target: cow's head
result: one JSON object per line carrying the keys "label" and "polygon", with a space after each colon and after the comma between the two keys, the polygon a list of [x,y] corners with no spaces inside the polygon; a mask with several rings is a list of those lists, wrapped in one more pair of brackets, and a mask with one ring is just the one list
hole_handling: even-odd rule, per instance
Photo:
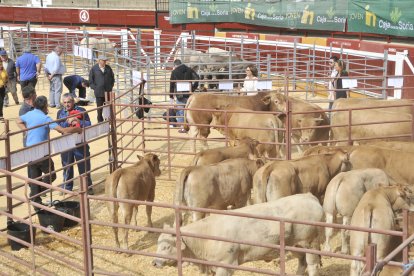
{"label": "cow's head", "polygon": [[149,153],[145,155],[144,158],[147,162],[151,168],[155,176],[160,176],[161,174],[160,167],[159,169],[160,164],[160,160],[158,156],[155,154]]}
{"label": "cow's head", "polygon": [[317,126],[320,126],[324,120],[321,114],[317,118],[311,117],[309,116],[311,115],[306,115],[296,120],[300,129],[301,128],[300,132],[301,132],[300,138],[300,142],[307,142],[312,141],[316,131],[318,131],[313,127]]}
{"label": "cow's head", "polygon": [[229,105],[221,105],[214,109],[217,111],[212,112],[212,120],[210,124],[213,125],[213,128],[219,130],[221,130],[226,123],[229,119],[231,115],[231,113],[222,112],[225,110],[229,108],[231,106]]}
{"label": "cow's head", "polygon": [[412,209],[413,207],[414,201],[413,203],[414,195],[414,188],[409,185],[405,184],[397,184],[395,188],[396,190],[397,195],[398,195],[394,202],[390,202],[392,203],[392,208],[395,212],[396,211],[403,209]]}
{"label": "cow's head", "polygon": [[[170,257],[176,257],[177,255],[177,249],[176,244],[177,240],[175,235],[166,233],[162,233],[159,237],[157,243],[157,249],[156,253]],[[159,267],[175,265],[177,261],[173,259],[169,259],[158,257],[152,261],[153,266]],[[164,224],[164,230],[171,230],[174,228],[172,228],[168,225]],[[181,239],[181,250],[185,250],[185,244]]]}
{"label": "cow's head", "polygon": [[250,151],[249,154],[248,158],[252,160],[255,160],[259,155],[258,150],[257,152],[257,147],[259,143],[257,140],[249,138],[250,137],[245,137],[240,141],[240,145],[243,144],[247,145]]}
{"label": "cow's head", "polygon": [[287,97],[281,93],[280,94],[281,90],[280,90],[277,92],[270,93],[270,94],[265,96],[261,99],[264,104],[268,106],[270,111],[281,112],[286,112],[286,107]]}

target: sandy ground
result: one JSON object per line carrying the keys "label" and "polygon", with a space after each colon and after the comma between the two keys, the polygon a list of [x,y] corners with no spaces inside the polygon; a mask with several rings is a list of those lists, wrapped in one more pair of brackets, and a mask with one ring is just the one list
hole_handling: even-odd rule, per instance
{"label": "sandy ground", "polygon": [[[43,256],[39,251],[34,255],[36,259],[32,260],[31,250],[25,249],[18,251],[11,251],[4,236],[0,235],[0,252],[9,254],[30,263],[35,261],[39,273],[46,271],[53,275],[83,275],[82,270],[72,268],[69,262],[73,262],[82,267],[84,258],[81,247],[63,240],[54,235],[47,234],[38,229],[36,237],[36,247],[57,256],[57,261]],[[138,255],[119,254],[108,251],[94,249],[92,254],[95,271],[108,271],[117,275],[177,275],[177,270],[174,266],[158,269],[152,267],[151,262],[152,258]],[[175,129],[171,129],[171,134],[178,138],[170,141],[155,138],[145,144],[147,149],[164,149],[169,146],[175,150],[171,162],[176,165],[185,166],[190,164],[192,156],[180,153],[191,152],[192,143],[177,139],[187,135],[179,134]],[[171,175],[164,169],[162,175],[157,179],[156,202],[172,203],[175,186],[175,180],[182,169],[177,167],[172,169]],[[134,250],[141,250],[148,253],[155,253],[158,234],[130,230],[129,235],[129,249]],[[321,275],[349,275],[349,261],[324,257],[322,261]],[[92,244],[98,246],[115,247],[112,230],[108,227],[92,225]],[[7,275],[36,275],[32,270],[0,256],[0,273]],[[104,203],[99,200],[90,200],[90,213],[93,220],[110,223],[111,219]],[[173,210],[153,207],[153,222],[155,228],[162,228],[165,223],[172,224],[174,217]],[[17,127],[14,121],[17,117],[19,106],[11,105],[4,110],[5,118],[10,120],[11,131],[16,131]],[[244,265],[246,266],[272,270],[276,272],[278,268],[278,259],[271,262],[253,262]],[[61,234],[81,241],[82,232],[79,226],[63,230]],[[94,184],[98,183],[103,180],[110,170],[107,165],[92,174]],[[93,154],[107,148],[107,139],[91,143],[91,153]],[[289,255],[286,267],[289,273],[295,273],[297,261]],[[37,91],[40,95],[48,95],[48,84],[41,78]],[[108,156],[104,154],[93,159],[93,167],[98,167],[102,164],[106,164]],[[146,226],[145,208],[140,207],[138,214],[138,225]],[[184,275],[201,275],[196,267],[191,265],[184,268]],[[21,134],[12,141],[12,150],[21,147]],[[22,216],[27,215],[27,205],[15,209],[15,214]],[[147,134],[166,135],[167,129],[147,131]],[[95,189],[95,193],[98,197],[103,195],[103,184],[99,184]],[[0,190],[5,191],[5,178],[0,178]],[[3,211],[6,205],[5,198],[0,197],[0,207]],[[57,155],[54,159],[57,170],[60,166],[60,157]],[[62,174],[60,171],[54,185],[58,185],[62,180]],[[2,229],[6,228],[6,219],[2,216],[0,223]],[[56,118],[57,109],[50,109],[50,117]],[[235,275],[257,275],[249,272],[236,272]],[[12,178],[13,186],[18,185],[22,180]],[[63,199],[55,191],[52,195],[53,199]],[[340,246],[336,235],[333,246],[334,248]],[[166,156],[161,156],[162,163],[167,164]],[[24,195],[24,189],[15,192],[20,195]],[[211,137],[221,137],[215,131]],[[96,116],[92,115],[92,121],[96,123]],[[25,176],[25,170],[20,170],[19,173]],[[35,215],[32,220],[37,223],[38,219]],[[87,109],[93,108],[95,105],[89,105]],[[130,158],[132,162],[135,158],[135,154]],[[43,200],[50,200],[49,196]]]}

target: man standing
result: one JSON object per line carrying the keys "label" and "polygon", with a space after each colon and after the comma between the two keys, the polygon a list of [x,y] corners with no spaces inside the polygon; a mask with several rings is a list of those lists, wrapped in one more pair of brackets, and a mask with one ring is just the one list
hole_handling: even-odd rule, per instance
{"label": "man standing", "polygon": [[[74,174],[73,163],[77,160],[78,173],[81,175],[90,171],[91,166],[89,157],[90,157],[89,145],[85,144],[86,145],[80,145],[76,148],[68,151],[61,154],[62,167],[66,167],[63,171],[63,178],[64,184],[62,188],[72,191],[73,187],[73,180]],[[59,122],[58,124],[63,128],[67,128],[75,125],[79,125],[82,128],[90,126],[91,122],[89,116],[84,108],[75,105],[74,96],[70,93],[65,93],[62,98],[63,106],[65,108],[60,109],[57,114],[57,119],[66,119]],[[92,185],[91,175],[88,172],[87,177],[87,181],[88,187]],[[88,194],[93,195],[93,189],[88,189]],[[77,113],[79,116],[70,116]]]}
{"label": "man standing", "polygon": [[16,62],[16,67],[17,79],[20,83],[21,89],[30,84],[35,88],[37,83],[38,76],[40,75],[41,67],[41,62],[38,56],[31,53],[30,47],[23,48],[23,55],[18,58]]}
{"label": "man standing", "polygon": [[105,103],[106,99],[109,100],[109,96],[112,91],[114,84],[115,80],[114,78],[114,74],[111,67],[106,64],[107,60],[106,56],[100,55],[98,58],[98,63],[93,66],[90,71],[89,75],[90,87],[94,90],[94,94],[96,98],[97,107],[99,108],[97,111],[98,115],[97,116],[98,123],[103,121],[102,111],[102,107]]}
{"label": "man standing", "polygon": [[85,99],[86,97],[86,88],[90,86],[89,81],[78,75],[69,75],[71,76],[66,76],[63,80],[64,85],[68,88],[69,92],[69,93],[73,94],[74,97],[76,97],[76,93],[75,92],[77,88],[79,91],[79,97]]}
{"label": "man standing", "polygon": [[66,69],[61,60],[60,57],[64,49],[60,46],[56,46],[54,50],[49,54],[47,56],[45,66],[45,70],[46,76],[50,83],[50,90],[49,94],[50,106],[51,107],[61,108],[60,104],[63,87],[62,82],[62,75],[65,73]]}
{"label": "man standing", "polygon": [[[184,108],[190,95],[189,91],[190,87],[187,91],[183,91],[177,92],[177,80],[192,80],[192,69],[182,63],[180,59],[176,59],[174,62],[174,68],[171,73],[170,80],[170,103],[173,103],[175,95],[176,100],[176,104],[183,108]],[[177,131],[180,133],[185,133],[187,132],[183,127],[182,123],[184,122],[184,109],[180,109],[176,111],[177,121],[182,128]]]}
{"label": "man standing", "polygon": [[[20,129],[34,128],[27,131],[27,135],[26,146],[31,146],[48,140],[49,134],[49,130],[53,129],[63,134],[70,133],[81,133],[82,129],[78,127],[63,128],[53,121],[51,117],[47,116],[48,112],[48,104],[46,96],[38,96],[34,102],[34,109],[19,117],[17,124]],[[46,156],[39,161],[33,161],[29,163],[28,170],[28,177],[31,179],[35,179],[49,184],[53,182],[56,178],[53,160],[47,156]],[[44,189],[40,186],[33,183],[29,183],[30,187],[30,194],[31,200],[41,204],[42,201],[39,195]],[[42,173],[47,174],[47,176],[40,180]]]}
{"label": "man standing", "polygon": [[13,98],[16,105],[20,104],[18,98],[17,93],[17,89],[16,85],[17,81],[16,77],[17,77],[15,62],[11,59],[8,56],[6,51],[2,50],[0,53],[1,60],[3,64],[4,69],[7,71],[8,78],[8,82],[6,88],[6,92],[4,100],[4,107],[7,107],[9,103],[8,94],[10,92]]}
{"label": "man standing", "polygon": [[34,102],[37,96],[36,91],[31,85],[27,85],[29,86],[24,87],[22,91],[22,93],[24,100],[19,110],[19,116],[21,116],[34,109]]}

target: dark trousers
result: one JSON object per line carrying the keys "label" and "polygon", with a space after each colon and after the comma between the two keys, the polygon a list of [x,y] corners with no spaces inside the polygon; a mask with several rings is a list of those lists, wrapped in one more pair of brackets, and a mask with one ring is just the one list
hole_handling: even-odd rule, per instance
{"label": "dark trousers", "polygon": [[35,88],[38,80],[37,79],[36,77],[33,78],[29,80],[21,81],[20,80],[21,89],[22,89],[30,84],[31,85]]}
{"label": "dark trousers", "polygon": [[[68,151],[61,154],[62,163],[62,167],[65,167],[67,165],[73,164],[75,160],[79,162],[77,164],[79,176],[83,174],[90,171],[91,167],[89,159],[85,160],[84,159],[90,157],[89,147],[87,144],[85,149],[84,146],[80,146],[73,150]],[[74,171],[73,166],[69,166],[63,170],[63,179],[65,183],[63,188],[69,190],[73,190],[73,183]],[[88,186],[92,186],[92,181],[89,173],[87,175],[87,182]]]}
{"label": "dark trousers", "polygon": [[102,115],[102,111],[103,109],[98,107],[102,107],[105,103],[105,97],[96,97],[96,102],[97,106],[99,109],[97,111],[97,118],[98,122],[103,122],[104,120]]}
{"label": "dark trousers", "polygon": [[[49,184],[50,184],[56,179],[56,175],[53,160],[47,159],[40,161],[36,162],[36,161],[29,163],[28,170],[28,177],[31,179],[36,179],[43,182]],[[39,185],[32,183],[30,183],[30,196],[32,201],[36,202],[41,203],[42,200],[41,200],[40,196],[33,197],[36,195],[45,190],[45,188]],[[49,174],[47,173],[51,172],[52,173],[48,176],[43,177],[42,179],[37,179],[42,176],[42,173]],[[49,163],[50,165],[50,171],[49,170]]]}
{"label": "dark trousers", "polygon": [[63,77],[63,83],[65,86],[74,97],[76,97],[76,89],[72,89],[72,83],[69,79],[65,77],[64,79]]}
{"label": "dark trousers", "polygon": [[0,88],[0,117],[3,117],[3,107],[4,103],[5,93],[6,90],[4,86]]}

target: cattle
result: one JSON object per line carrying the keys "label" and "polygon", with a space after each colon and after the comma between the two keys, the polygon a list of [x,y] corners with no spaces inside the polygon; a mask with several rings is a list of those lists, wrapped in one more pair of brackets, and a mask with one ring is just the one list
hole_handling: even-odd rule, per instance
{"label": "cattle", "polygon": [[279,143],[283,142],[282,122],[274,114],[254,113],[256,114],[248,113],[252,111],[231,105],[229,106],[223,106],[219,107],[220,111],[212,113],[213,119],[211,123],[217,130],[234,142],[237,139],[250,138],[256,140],[261,143],[257,146],[257,150],[260,156],[265,156],[268,158],[274,158],[279,156]]}
{"label": "cattle", "polygon": [[342,98],[334,101],[332,109],[339,109],[362,108],[371,108],[375,107],[375,110],[382,111],[401,113],[412,113],[412,108],[411,106],[413,102],[407,99],[387,100],[368,98]]}
{"label": "cattle", "polygon": [[303,150],[302,156],[316,155],[321,154],[333,153],[340,149],[347,152],[350,152],[358,146],[324,146],[318,145],[309,148],[304,151]]}
{"label": "cattle", "polygon": [[254,204],[269,201],[276,200],[282,197],[299,193],[303,193],[310,192],[322,201],[327,185],[332,178],[340,172],[349,170],[349,157],[347,153],[341,150],[337,150],[337,152],[332,154],[312,155],[289,161],[276,161],[273,166],[268,166],[262,174],[261,187],[253,187],[254,192],[259,194],[253,195]]}
{"label": "cattle", "polygon": [[[373,168],[367,169],[353,170],[346,172],[342,172],[335,176],[329,183],[326,189],[323,206],[326,216],[326,223],[334,223],[337,214],[341,216],[343,225],[349,225],[353,213],[359,201],[365,192],[371,189],[390,185],[389,179],[385,172],[379,169]],[[349,254],[349,247],[348,240],[349,236],[348,232],[341,228],[341,235],[342,245],[341,252],[344,254]],[[325,244],[324,249],[331,252],[331,248],[329,242],[333,232],[333,228],[325,228]]]}
{"label": "cattle", "polygon": [[192,166],[206,165],[220,162],[224,160],[238,158],[246,158],[253,159],[259,157],[256,148],[257,144],[258,146],[258,141],[248,138],[243,138],[237,146],[233,147],[223,147],[205,150],[200,152],[196,154],[192,162]]}
{"label": "cattle", "polygon": [[[356,142],[359,144],[372,143],[373,141],[390,140],[408,141],[411,140],[412,132],[412,115],[407,113],[400,113],[378,110],[356,110],[351,112],[351,120],[349,120],[350,113],[346,112],[334,112],[331,117],[332,140],[335,140],[337,145],[344,145],[348,144],[348,140],[352,143]],[[351,128],[347,126],[351,124]],[[348,131],[351,129],[351,133]]]}
{"label": "cattle", "polygon": [[[409,208],[409,198],[414,194],[407,186],[397,185],[399,186],[381,187],[367,191],[362,197],[355,210],[351,220],[351,225],[366,228],[386,230],[395,230],[396,227],[395,222],[396,217],[395,212],[399,210]],[[396,246],[391,236],[382,234],[352,231],[351,230],[350,237],[351,256],[364,256],[364,251],[369,242],[377,244],[376,259],[382,259],[390,253]],[[352,260],[350,275],[355,276],[360,275],[363,267],[363,262]]]}
{"label": "cattle", "polygon": [[[160,161],[157,155],[149,153],[142,157],[139,156],[140,160],[132,166],[124,168],[120,168],[116,170],[106,178],[105,187],[105,192],[106,196],[121,199],[125,199],[146,201],[153,202],[155,195],[155,186],[156,184],[155,177],[161,174],[159,167]],[[120,208],[124,224],[130,224],[134,209],[138,207],[136,204],[120,202],[114,202],[108,202],[108,208],[112,218],[112,223],[118,223],[118,208]],[[128,248],[128,229],[122,228],[120,229],[121,241],[121,246],[124,250]],[[146,207],[147,221],[148,225],[152,228],[151,212],[152,214],[152,206],[148,205]],[[117,227],[113,227],[113,229],[117,246],[120,247]]]}
{"label": "cattle", "polygon": [[372,146],[358,146],[350,154],[350,161],[352,169],[379,168],[386,172],[388,176],[396,182],[399,183],[414,184],[414,174],[411,167],[414,162],[414,155],[413,153]]}
{"label": "cattle", "polygon": [[205,70],[205,64],[210,61],[208,55],[200,51],[187,48],[183,48],[182,50],[181,48],[177,50],[175,54],[174,59],[179,59],[185,64],[191,68],[196,71],[200,70],[203,71]]}
{"label": "cattle", "polygon": [[[186,107],[188,109],[196,109],[194,110],[186,110],[185,115],[186,124],[184,126],[185,130],[189,130],[189,135],[194,138],[207,138],[210,133],[210,124],[212,120],[212,112],[221,106],[226,106],[231,104],[238,107],[256,111],[270,111],[270,103],[265,104],[262,100],[263,96],[269,95],[269,92],[260,92],[256,95],[247,97],[245,96],[232,96],[201,93],[191,95],[187,102]],[[202,141],[204,146],[208,146],[206,140]],[[206,110],[199,110],[201,109],[208,109]]]}
{"label": "cattle", "polygon": [[[329,119],[321,107],[317,105],[297,98],[286,96],[281,93],[273,93],[275,94],[268,95],[263,99],[265,103],[270,105],[269,110],[276,111],[287,112],[287,103],[289,100],[292,104],[292,128],[297,130],[292,130],[292,138],[295,144],[301,143],[320,142],[325,145],[329,138],[330,126]],[[309,143],[305,145],[298,145],[299,151],[309,147]]]}
{"label": "cattle", "polygon": [[[175,203],[178,205],[186,205],[190,207],[196,207],[226,210],[229,205],[238,208],[245,206],[250,196],[252,185],[252,179],[255,172],[264,164],[262,160],[252,160],[241,158],[233,159],[225,160],[219,163],[203,166],[198,166],[185,168],[181,173],[180,177],[176,183]],[[193,222],[205,217],[205,213],[193,211],[192,216]]]}
{"label": "cattle", "polygon": [[80,46],[92,49],[94,58],[101,54],[110,53],[114,54],[114,51],[115,43],[111,42],[108,38],[103,38],[99,39],[94,37],[90,37],[86,38],[83,38],[80,42]]}
{"label": "cattle", "polygon": [[[254,243],[280,244],[280,222],[225,215],[212,215],[197,222],[181,227],[181,232],[202,235],[206,235],[235,240],[246,241]],[[247,262],[261,260],[269,261],[278,257],[278,250],[274,249],[244,244],[202,239],[185,236],[181,236],[181,253],[183,257],[188,257],[234,265],[240,265]],[[279,217],[289,219],[319,222],[323,219],[323,210],[318,201],[314,196],[308,193],[290,196],[276,201],[248,206],[234,211],[240,213],[255,215]],[[306,248],[319,249],[319,232],[317,226],[286,223],[284,235],[286,237],[285,244],[291,246],[295,245]],[[299,260],[299,264],[296,274],[303,275],[307,266],[308,275],[317,275],[320,264],[320,259],[318,255],[306,254],[306,259],[304,253],[295,253]],[[171,257],[177,257],[176,237],[171,234],[162,233],[158,238],[157,253]],[[176,264],[176,260],[165,259],[160,256],[153,260],[153,265],[159,267]],[[220,276],[233,274],[230,269],[221,267],[211,267],[210,269]],[[202,271],[209,272],[206,267],[202,266]]]}

